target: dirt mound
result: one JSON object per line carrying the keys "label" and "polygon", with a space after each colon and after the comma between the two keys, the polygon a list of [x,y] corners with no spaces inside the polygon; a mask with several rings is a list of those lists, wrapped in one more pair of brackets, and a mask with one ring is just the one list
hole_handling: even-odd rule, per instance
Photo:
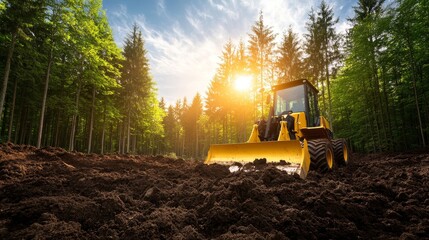
{"label": "dirt mound", "polygon": [[33,147],[2,144],[0,150],[0,239],[399,239],[428,239],[429,225],[429,153],[387,154],[356,156],[347,167],[322,175],[311,171],[306,180],[288,175],[270,165],[259,166],[258,171],[230,173],[226,167],[218,165],[208,165],[177,159],[124,155],[104,155],[71,153],[59,148],[49,148],[37,149]]}

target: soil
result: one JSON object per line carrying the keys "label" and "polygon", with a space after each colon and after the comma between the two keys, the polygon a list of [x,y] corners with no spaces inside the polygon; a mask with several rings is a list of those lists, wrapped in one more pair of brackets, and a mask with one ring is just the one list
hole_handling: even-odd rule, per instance
{"label": "soil", "polygon": [[258,167],[256,171],[230,173],[227,167],[219,165],[205,165],[201,163],[157,156],[113,155],[102,155],[68,152],[60,148],[45,148],[39,149],[29,146],[2,144],[0,150],[0,239],[429,239],[429,152],[389,154],[355,155],[347,166],[325,174],[310,172],[305,180],[286,174],[268,163]]}

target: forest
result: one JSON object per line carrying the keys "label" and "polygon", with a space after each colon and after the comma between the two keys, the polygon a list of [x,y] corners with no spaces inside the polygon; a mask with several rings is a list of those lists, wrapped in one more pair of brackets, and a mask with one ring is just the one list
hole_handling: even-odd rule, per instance
{"label": "forest", "polygon": [[[331,122],[335,136],[348,139],[351,149],[356,152],[382,152],[403,151],[427,147],[429,131],[429,7],[429,0],[397,0],[388,3],[384,0],[359,0],[354,7],[354,16],[347,20],[351,28],[343,35],[335,27],[339,20],[330,5],[324,1],[309,10],[305,33],[301,37],[289,26],[284,26],[284,32],[278,33],[265,23],[262,10],[243,41],[235,43],[229,39],[219,51],[220,61],[206,93],[199,93],[192,100],[184,98],[169,106],[157,95],[156,81],[151,74],[144,37],[137,24],[130,30],[121,50],[115,41],[101,0],[0,0],[0,71],[2,78],[0,97],[0,143],[7,142],[45,147],[50,146],[88,153],[115,153],[160,154],[185,158],[204,159],[210,144],[243,142],[248,139],[254,122],[267,116],[269,105],[266,101],[271,86],[298,79],[309,79],[319,90],[320,113]],[[251,89],[244,90],[235,86],[236,79],[251,79]]]}

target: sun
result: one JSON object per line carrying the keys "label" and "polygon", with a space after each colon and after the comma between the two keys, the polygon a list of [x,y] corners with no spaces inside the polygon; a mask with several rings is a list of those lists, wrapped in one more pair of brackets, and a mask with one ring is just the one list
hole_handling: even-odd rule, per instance
{"label": "sun", "polygon": [[249,75],[240,75],[235,79],[234,86],[236,90],[241,91],[246,91],[250,89],[252,84],[252,77]]}

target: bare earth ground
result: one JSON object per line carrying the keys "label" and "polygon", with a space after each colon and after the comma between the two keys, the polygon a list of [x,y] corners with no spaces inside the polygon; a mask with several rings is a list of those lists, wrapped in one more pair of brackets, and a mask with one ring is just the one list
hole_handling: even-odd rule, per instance
{"label": "bare earth ground", "polygon": [[207,166],[199,163],[161,157],[151,157],[124,155],[87,155],[79,153],[71,153],[59,148],[48,148],[38,149],[28,146],[5,144],[0,146],[0,239],[429,239],[429,152],[355,156],[348,167],[324,175],[311,172],[306,180],[285,174],[271,165],[263,166],[259,171],[230,173],[226,167],[215,165]]}

